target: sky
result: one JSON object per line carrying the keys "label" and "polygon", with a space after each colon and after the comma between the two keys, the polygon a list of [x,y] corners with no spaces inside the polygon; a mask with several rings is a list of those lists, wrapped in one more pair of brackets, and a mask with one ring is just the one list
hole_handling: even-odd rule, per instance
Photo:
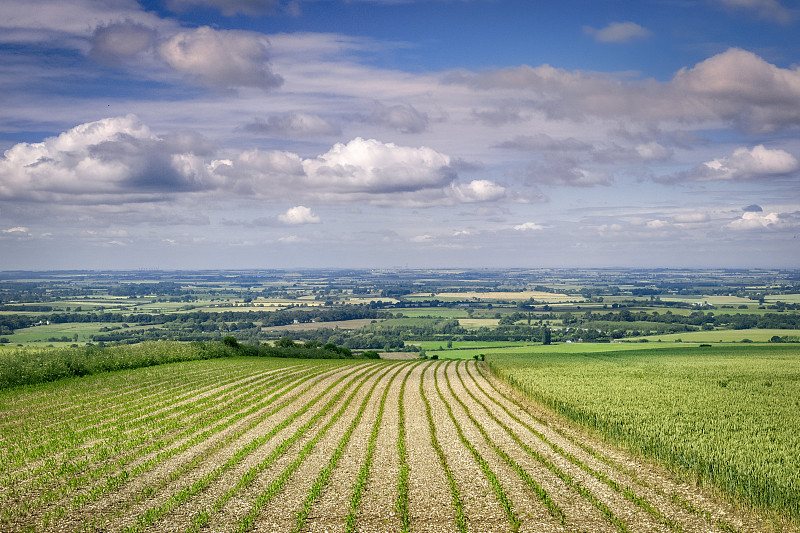
{"label": "sky", "polygon": [[291,268],[493,268],[512,267],[799,268],[800,262],[800,4],[797,0],[125,0],[0,0],[0,270]]}

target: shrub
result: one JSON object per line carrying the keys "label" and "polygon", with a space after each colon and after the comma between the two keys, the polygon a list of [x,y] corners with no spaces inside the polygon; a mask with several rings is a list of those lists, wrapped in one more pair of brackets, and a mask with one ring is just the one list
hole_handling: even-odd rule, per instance
{"label": "shrub", "polygon": [[234,336],[227,336],[222,339],[223,344],[232,348],[239,348],[240,345]]}

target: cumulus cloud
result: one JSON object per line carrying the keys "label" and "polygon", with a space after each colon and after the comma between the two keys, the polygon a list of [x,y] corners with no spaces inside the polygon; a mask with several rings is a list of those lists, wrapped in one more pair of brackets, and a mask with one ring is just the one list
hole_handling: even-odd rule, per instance
{"label": "cumulus cloud", "polygon": [[800,227],[800,212],[788,213],[778,213],[744,212],[741,217],[728,223],[726,227],[735,230],[780,230]]}
{"label": "cumulus cloud", "polygon": [[157,31],[143,24],[127,21],[120,23],[112,23],[107,25],[99,26],[95,29],[91,39],[91,48],[89,52],[90,56],[102,62],[112,64],[121,61],[127,61],[135,58],[140,54],[152,48],[157,36]]}
{"label": "cumulus cloud", "polygon": [[731,120],[746,129],[766,131],[800,123],[800,67],[796,66],[788,69],[779,68],[750,52],[735,47],[723,53],[714,56],[689,69],[683,68],[676,74],[672,83],[676,89],[701,100],[721,118]]}
{"label": "cumulus cloud", "polygon": [[504,99],[502,105],[476,115],[488,124],[496,125],[520,120],[526,109],[538,111],[551,119],[585,120],[593,117],[618,120],[626,117],[638,121],[671,121],[694,122],[719,120],[728,121],[744,131],[764,132],[800,125],[800,66],[782,68],[769,63],[755,54],[733,47],[692,67],[680,69],[670,81],[661,82],[650,79],[629,81],[591,72],[569,71],[547,65],[507,68],[481,73],[451,72],[442,79],[444,83],[457,84],[490,94],[501,91]]}
{"label": "cumulus cloud", "polygon": [[285,225],[319,224],[321,221],[319,217],[313,213],[310,208],[300,205],[288,209],[287,212],[278,216],[278,220]]}
{"label": "cumulus cloud", "polygon": [[[20,143],[7,150],[0,160],[0,199],[43,202],[56,201],[71,205],[119,206],[133,202],[165,202],[192,195],[218,198],[218,191],[225,191],[225,199],[250,198],[273,202],[307,202],[337,203],[360,202],[376,205],[430,206],[494,202],[507,197],[507,189],[493,181],[480,179],[462,183],[457,173],[458,161],[430,148],[402,146],[359,137],[347,143],[338,143],[319,156],[306,158],[292,152],[253,150],[228,153],[225,159],[209,159],[215,152],[214,145],[195,132],[185,131],[157,135],[132,114],[83,124],[38,143]],[[277,223],[312,223],[315,215],[300,205],[285,213]]]}
{"label": "cumulus cloud", "polygon": [[268,52],[269,46],[268,40],[261,34],[235,30],[216,30],[206,26],[192,30],[178,33],[159,46],[159,55],[174,70],[192,77],[209,86],[224,87],[240,87],[247,86],[271,89],[280,86],[284,79],[271,71]]}
{"label": "cumulus cloud", "polygon": [[357,138],[346,144],[338,143],[326,153],[303,162],[303,167],[310,183],[322,189],[342,191],[382,193],[405,192],[428,188],[440,188],[448,185],[455,179],[455,173],[450,167],[450,157],[426,147],[404,147],[389,143],[385,144],[373,139]]}
{"label": "cumulus cloud", "polygon": [[583,31],[587,34],[593,37],[596,41],[606,43],[625,43],[637,39],[645,38],[650,36],[651,32],[645,28],[633,22],[612,22],[605,27],[600,29],[596,29],[588,26],[584,26]]}
{"label": "cumulus cloud", "polygon": [[800,170],[800,162],[792,155],[782,149],[769,149],[760,144],[750,149],[743,147],[737,148],[730,157],[717,158],[711,161],[705,162],[690,170],[659,178],[656,181],[668,182],[683,181],[739,181],[780,177],[790,175]]}
{"label": "cumulus cloud", "polygon": [[287,197],[330,203],[360,202],[374,205],[420,207],[496,201],[506,197],[508,191],[504,187],[489,180],[476,180],[466,183],[460,182],[456,171],[457,163],[448,156],[426,147],[407,147],[370,139],[356,138],[347,143],[338,143],[325,153],[313,158],[303,158],[290,152],[250,150],[231,160],[213,161],[209,166],[214,175],[225,181],[227,187],[261,197]]}
{"label": "cumulus cloud", "polygon": [[758,212],[756,213],[763,212],[763,211],[762,207],[756,204],[752,204],[743,208],[744,213],[745,212]]}
{"label": "cumulus cloud", "polygon": [[174,146],[155,135],[133,115],[123,117],[115,117],[79,125],[61,134],[38,143],[20,143],[7,150],[0,162],[0,198],[38,200],[60,200],[116,202],[119,196],[147,198],[172,192],[204,189],[205,170],[190,154],[174,152]]}
{"label": "cumulus cloud", "polygon": [[794,18],[792,12],[787,9],[777,0],[712,0],[716,3],[733,10],[738,10],[754,12],[762,19],[768,20],[785,24],[790,23]]}
{"label": "cumulus cloud", "polygon": [[294,138],[311,137],[321,135],[336,135],[340,133],[340,129],[318,115],[299,112],[291,112],[279,115],[272,115],[265,120],[257,118],[252,122],[245,125],[243,129],[248,132],[265,135]]}

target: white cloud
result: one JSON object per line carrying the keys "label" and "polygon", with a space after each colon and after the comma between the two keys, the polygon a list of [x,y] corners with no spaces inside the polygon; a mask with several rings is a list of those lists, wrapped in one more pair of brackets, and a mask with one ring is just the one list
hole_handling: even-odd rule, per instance
{"label": "white cloud", "polygon": [[368,139],[356,138],[347,143],[338,143],[325,153],[313,158],[303,158],[290,152],[252,150],[241,153],[235,159],[212,161],[207,168],[227,190],[271,200],[313,201],[317,203],[360,203],[387,206],[422,207],[498,201],[507,197],[506,188],[490,180],[473,180],[465,183],[458,180],[456,165],[449,156],[426,147],[409,147]]}
{"label": "white cloud", "polygon": [[124,117],[114,117],[79,125],[61,134],[38,143],[20,143],[7,150],[0,162],[0,198],[38,200],[60,199],[64,201],[93,202],[119,202],[118,195],[124,195],[129,199],[162,198],[165,193],[203,189],[207,175],[202,165],[192,163],[196,159],[190,154],[175,153],[171,145],[154,134],[132,114]]}
{"label": "white cloud", "polygon": [[532,222],[527,222],[514,226],[513,229],[517,231],[536,231],[543,230],[545,226]]}
{"label": "white cloud", "polygon": [[313,213],[310,208],[303,206],[296,206],[287,210],[287,212],[278,216],[278,220],[282,223],[288,225],[319,224],[321,221],[319,217]]}
{"label": "white cloud", "polygon": [[8,229],[0,230],[0,236],[17,237],[30,237],[29,228],[22,226],[14,227]]}
{"label": "white cloud", "polygon": [[450,167],[451,161],[449,157],[426,147],[404,147],[371,139],[357,138],[346,144],[338,143],[327,152],[313,159],[303,160],[303,167],[310,183],[324,191],[386,193],[415,191],[428,188],[440,188],[448,185],[455,179],[455,173]]}
{"label": "white cloud", "polygon": [[284,79],[271,71],[268,54],[269,42],[263,34],[234,30],[217,30],[204,26],[191,31],[186,31],[178,33],[159,46],[160,57],[177,72],[191,76],[208,85],[222,87],[240,87],[247,86],[271,89],[280,86]]}
{"label": "white cloud", "polygon": [[586,26],[583,28],[585,33],[592,36],[596,41],[606,43],[625,43],[637,39],[645,38],[650,36],[651,32],[645,28],[633,22],[612,22],[603,28],[597,29]]}
{"label": "white cloud", "polygon": [[290,244],[308,242],[307,238],[294,235],[289,235],[291,236],[282,237],[278,239],[280,242]]}
{"label": "white cloud", "polygon": [[505,188],[489,180],[474,180],[466,184],[452,184],[451,188],[453,196],[458,202],[463,203],[485,202],[498,200],[504,197],[506,193]]}
{"label": "white cloud", "polygon": [[796,66],[788,69],[779,68],[750,52],[735,47],[699,63],[690,69],[683,68],[675,75],[672,85],[686,95],[695,98],[721,118],[731,120],[745,128],[760,131],[767,131],[800,123],[800,67]]}
{"label": "white cloud", "polygon": [[669,222],[658,219],[648,221],[645,225],[649,229],[661,229],[665,228],[670,227]]}
{"label": "white cloud", "polygon": [[695,123],[719,120],[729,122],[746,131],[764,132],[800,125],[800,65],[782,69],[749,52],[734,47],[689,68],[680,69],[671,81],[661,82],[650,79],[628,81],[599,73],[564,70],[547,65],[506,68],[482,73],[452,72],[444,77],[443,83],[463,85],[477,91],[486,99],[493,98],[495,93],[503,96],[490,115],[492,125],[520,120],[532,110],[539,111],[551,120],[564,119],[584,121],[592,117],[615,120],[626,118],[639,122],[657,121]]}
{"label": "white cloud", "polygon": [[744,212],[741,217],[729,223],[726,227],[735,230],[757,230],[761,229],[778,230],[800,227],[800,212],[780,214],[773,212],[769,213],[753,212]]}
{"label": "white cloud", "polygon": [[705,162],[690,170],[656,179],[663,182],[686,181],[737,181],[772,178],[786,176],[800,171],[800,163],[792,154],[780,149],[769,149],[760,144],[750,149],[743,147],[737,148],[730,157],[717,158],[711,161]]}
{"label": "white cloud", "polygon": [[[156,135],[133,114],[82,124],[39,143],[20,143],[8,149],[0,160],[0,199],[36,201],[59,201],[69,204],[96,205],[120,205],[127,202],[161,202],[191,195],[209,195],[225,190],[225,199],[256,198],[262,201],[335,203],[361,202],[376,205],[421,207],[499,201],[507,196],[506,188],[492,181],[480,179],[461,183],[451,157],[426,147],[411,147],[358,138],[346,143],[338,143],[317,157],[303,158],[293,152],[253,150],[228,152],[229,158],[207,160],[215,151],[214,145],[195,132],[185,131]],[[296,220],[289,213],[284,221]]]}

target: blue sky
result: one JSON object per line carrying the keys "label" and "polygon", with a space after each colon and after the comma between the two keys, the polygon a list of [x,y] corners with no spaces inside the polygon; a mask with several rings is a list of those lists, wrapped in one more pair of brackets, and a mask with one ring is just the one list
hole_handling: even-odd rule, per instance
{"label": "blue sky", "polygon": [[153,0],[2,0],[0,10],[0,269],[387,267],[798,267],[800,248],[800,4],[787,0],[514,1],[494,0]]}

